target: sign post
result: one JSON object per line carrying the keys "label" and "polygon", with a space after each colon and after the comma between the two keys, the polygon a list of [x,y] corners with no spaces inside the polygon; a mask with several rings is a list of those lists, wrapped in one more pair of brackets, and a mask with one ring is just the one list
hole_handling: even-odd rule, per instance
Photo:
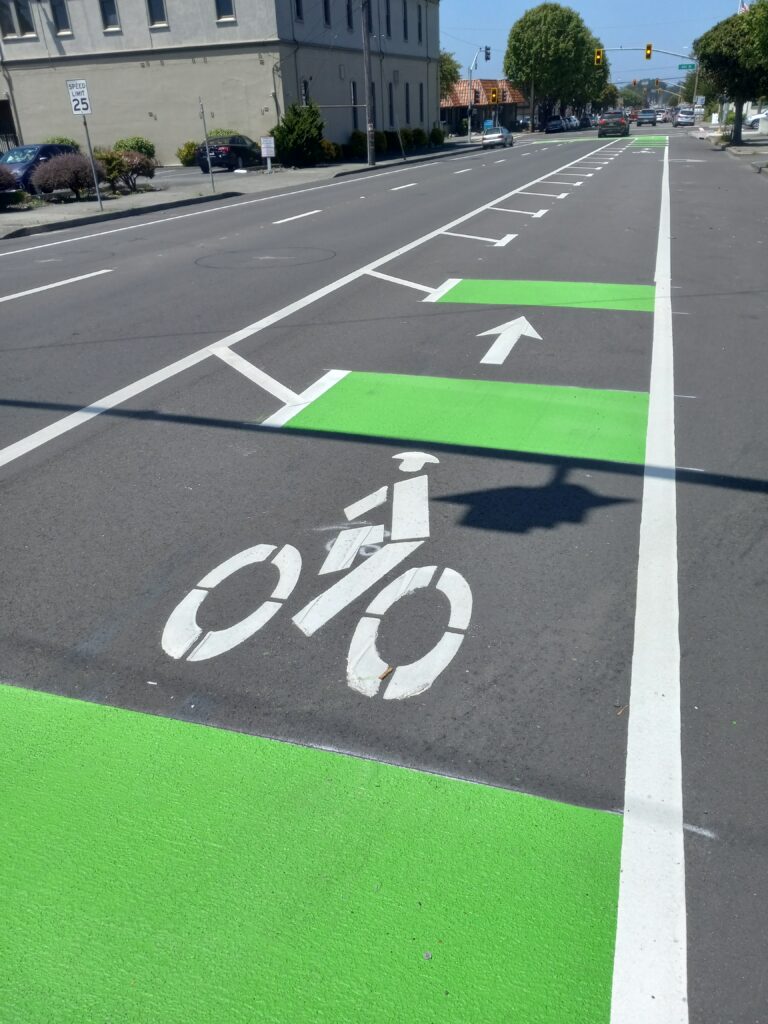
{"label": "sign post", "polygon": [[206,158],[212,191],[215,193],[215,186],[213,170],[210,159],[210,152],[206,121],[204,105],[201,97],[199,97],[199,115],[203,123],[204,139],[204,143],[206,154]]}
{"label": "sign post", "polygon": [[260,138],[261,157],[266,157],[267,163],[267,173],[272,174],[272,158],[274,158],[276,154],[274,137],[270,136]]}
{"label": "sign post", "polygon": [[92,109],[89,98],[86,80],[66,80],[73,115],[82,116],[95,189],[100,209],[103,213],[103,203],[98,180],[86,115],[91,113]]}

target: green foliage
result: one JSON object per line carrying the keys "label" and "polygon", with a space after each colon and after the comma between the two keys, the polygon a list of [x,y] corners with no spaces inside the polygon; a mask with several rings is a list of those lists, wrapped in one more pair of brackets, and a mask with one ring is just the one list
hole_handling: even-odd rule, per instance
{"label": "green foliage", "polygon": [[141,153],[150,159],[155,159],[155,145],[149,140],[140,136],[135,136],[118,140],[112,148],[118,152],[123,152],[128,151]]}
{"label": "green foliage", "polygon": [[326,139],[321,139],[321,147],[324,161],[328,162],[332,162],[340,160],[342,155],[341,147],[334,142]]}
{"label": "green foliage", "polygon": [[123,154],[112,149],[101,148],[97,148],[93,151],[95,157],[103,168],[105,179],[113,192],[117,192],[117,187],[124,165]]}
{"label": "green foliage", "polygon": [[119,154],[123,158],[119,178],[120,183],[130,192],[138,191],[137,178],[142,177],[153,179],[155,171],[155,161],[139,151],[125,151]]}
{"label": "green foliage", "polygon": [[226,128],[212,128],[208,130],[207,137],[209,139],[218,138],[233,135],[239,135],[244,134],[238,130]]}
{"label": "green foliage", "polygon": [[386,152],[388,147],[386,134],[382,131],[374,131],[374,150],[376,154],[382,154]]}
{"label": "green foliage", "polygon": [[447,51],[441,50],[439,56],[439,66],[440,100],[446,100],[450,95],[454,85],[461,79],[461,68],[453,53]]}
{"label": "green foliage", "polygon": [[44,143],[53,144],[66,145],[74,147],[79,153],[80,149],[80,144],[75,140],[69,137],[63,136],[50,136],[43,140]]}
{"label": "green foliage", "polygon": [[620,104],[620,95],[617,86],[612,83],[607,83],[604,87],[596,103],[601,110],[607,110],[614,109]]}
{"label": "green foliage", "polygon": [[719,99],[720,92],[707,74],[700,72],[697,79],[696,72],[692,71],[687,74],[680,89],[680,98],[682,102],[692,104],[694,101],[694,87],[696,90],[697,94],[705,96],[705,104]]}
{"label": "green foliage", "polygon": [[413,131],[408,128],[402,128],[400,131],[400,136],[404,150],[408,151],[414,149],[414,140]]}
{"label": "green foliage", "polygon": [[[35,189],[44,193],[49,193],[57,189],[70,189],[78,199],[94,187],[93,175],[89,158],[79,154],[63,154],[52,158],[35,169],[32,176],[32,183]],[[105,180],[105,172],[100,162],[96,161],[96,172],[100,181]]]}
{"label": "green foliage", "polygon": [[443,130],[439,126],[434,126],[431,130],[429,136],[429,141],[432,146],[438,146],[443,145],[445,138]]}
{"label": "green foliage", "polygon": [[701,69],[716,90],[733,101],[736,107],[733,135],[733,143],[741,143],[742,114],[744,102],[768,93],[768,60],[761,56],[759,38],[751,12],[731,16],[721,21],[694,42],[694,52],[699,59]]}
{"label": "green foliage", "polygon": [[624,87],[619,92],[620,106],[630,108],[638,107],[641,108],[644,106],[644,96],[642,92],[635,88],[629,87]]}
{"label": "green foliage", "polygon": [[387,151],[394,152],[400,152],[400,140],[397,132],[393,130],[387,130],[385,133]]}
{"label": "green foliage", "polygon": [[354,130],[350,135],[348,144],[351,158],[356,159],[367,158],[367,141],[366,134],[358,130]]}
{"label": "green foliage", "polygon": [[419,148],[427,147],[428,139],[426,132],[422,128],[418,127],[413,129],[413,139],[414,147]]}
{"label": "green foliage", "polygon": [[196,157],[197,143],[191,140],[183,143],[176,151],[176,155],[180,162],[184,166],[193,166],[196,161]]}
{"label": "green foliage", "polygon": [[0,164],[0,191],[8,190],[16,188],[16,177],[5,167]]}
{"label": "green foliage", "polygon": [[594,66],[594,50],[603,46],[602,42],[589,31],[576,11],[556,3],[544,3],[526,11],[510,30],[504,61],[504,73],[512,84],[527,95],[533,82],[536,98],[546,114],[556,105],[581,107],[598,99],[609,80],[610,66],[606,59],[601,67]]}
{"label": "green foliage", "polygon": [[294,104],[287,109],[281,122],[274,129],[272,133],[275,139],[278,157],[284,165],[307,166],[317,163],[322,157],[322,143],[324,124],[318,106],[312,102],[306,105]]}

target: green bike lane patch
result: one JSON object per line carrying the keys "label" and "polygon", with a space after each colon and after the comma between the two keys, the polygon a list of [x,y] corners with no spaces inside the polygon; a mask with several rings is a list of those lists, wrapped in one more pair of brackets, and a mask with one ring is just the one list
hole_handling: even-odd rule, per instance
{"label": "green bike lane patch", "polygon": [[456,279],[454,283],[444,291],[436,301],[440,303],[450,303],[535,306],[542,307],[623,311],[653,313],[655,298],[655,289],[653,285],[637,284],[620,284],[566,281]]}
{"label": "green bike lane patch", "polygon": [[644,457],[648,404],[648,393],[467,379],[379,373],[351,372],[286,423],[286,428],[454,445],[642,465]]}
{"label": "green bike lane patch", "polygon": [[609,1020],[622,819],[615,815],[358,758],[3,685],[0,689],[2,905],[0,949],[5,967],[0,987],[4,1024],[54,1021],[58,1024],[228,1024],[328,1022],[467,1022],[513,1020],[518,1024],[601,1024]]}

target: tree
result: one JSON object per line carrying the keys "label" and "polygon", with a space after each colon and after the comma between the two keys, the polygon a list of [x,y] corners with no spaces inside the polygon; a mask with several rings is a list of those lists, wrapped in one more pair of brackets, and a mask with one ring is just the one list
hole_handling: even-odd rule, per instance
{"label": "tree", "polygon": [[602,47],[600,41],[591,34],[576,11],[556,3],[544,3],[525,12],[510,30],[503,71],[512,84],[526,94],[533,90],[539,101],[541,120],[549,116],[556,107],[571,104],[578,107],[598,98],[608,81],[610,68],[606,59],[600,67],[594,65],[594,50]]}
{"label": "tree", "polygon": [[644,95],[639,89],[631,87],[624,87],[619,92],[620,101],[622,106],[627,107],[638,107],[642,108],[644,105]]}
{"label": "tree", "polygon": [[444,100],[449,97],[454,86],[461,79],[461,71],[460,66],[453,53],[441,49],[439,56],[440,99]]}
{"label": "tree", "polygon": [[740,145],[744,102],[768,93],[768,61],[761,53],[753,18],[748,13],[734,15],[716,24],[706,33],[694,42],[694,52],[699,59],[701,68],[716,90],[734,102],[735,116],[732,138],[733,143]]}
{"label": "tree", "polygon": [[768,62],[768,0],[757,0],[751,7],[747,15],[749,19],[754,32],[755,52],[754,59],[757,63]]}
{"label": "tree", "polygon": [[680,97],[683,102],[691,104],[695,103],[694,89],[696,89],[697,94],[705,96],[705,103],[709,103],[720,95],[719,91],[706,73],[699,72],[698,79],[695,71],[690,71],[686,76],[680,88]]}
{"label": "tree", "polygon": [[604,87],[600,95],[597,100],[596,104],[602,110],[607,110],[614,109],[620,104],[620,97],[618,87],[612,83],[607,83]]}
{"label": "tree", "polygon": [[284,165],[307,166],[317,163],[322,158],[322,143],[324,125],[319,108],[315,103],[311,102],[305,105],[293,104],[286,111],[280,123],[271,131],[275,139],[277,156]]}

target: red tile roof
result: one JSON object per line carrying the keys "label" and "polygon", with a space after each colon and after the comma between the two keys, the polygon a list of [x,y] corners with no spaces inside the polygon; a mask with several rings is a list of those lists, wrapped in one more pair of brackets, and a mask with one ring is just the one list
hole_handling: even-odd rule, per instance
{"label": "red tile roof", "polygon": [[[479,93],[479,100],[473,99],[473,106],[486,106],[491,105],[491,90],[496,87],[499,103],[509,103],[526,104],[526,99],[519,91],[513,88],[507,80],[481,79],[472,78],[473,93],[476,89]],[[450,96],[446,99],[441,101],[441,107],[467,107],[469,98],[469,79],[462,79],[453,88]]]}

